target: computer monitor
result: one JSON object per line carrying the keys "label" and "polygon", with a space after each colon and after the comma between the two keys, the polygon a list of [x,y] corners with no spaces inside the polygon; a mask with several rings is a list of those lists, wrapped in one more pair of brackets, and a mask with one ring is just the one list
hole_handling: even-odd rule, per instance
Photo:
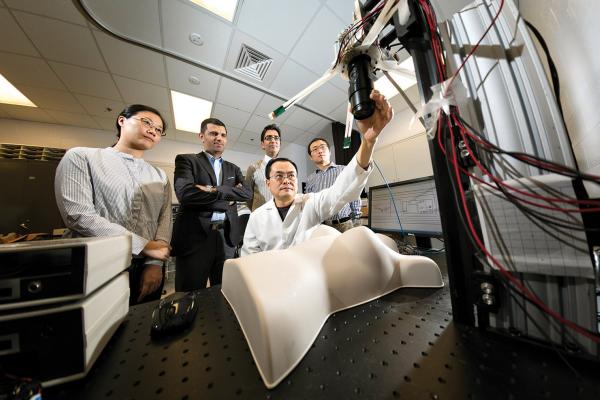
{"label": "computer monitor", "polygon": [[[415,236],[436,237],[442,236],[442,229],[434,178],[432,176],[394,183],[390,184],[389,190],[386,185],[377,186],[369,188],[369,227],[376,232],[396,232],[406,234],[414,234]],[[400,222],[396,214],[396,209],[400,219]]]}

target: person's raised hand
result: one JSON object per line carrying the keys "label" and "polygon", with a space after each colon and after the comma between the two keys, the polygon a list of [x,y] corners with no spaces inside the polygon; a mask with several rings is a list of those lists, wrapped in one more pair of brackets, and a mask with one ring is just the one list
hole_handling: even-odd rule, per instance
{"label": "person's raised hand", "polygon": [[358,129],[363,135],[363,139],[373,144],[385,126],[389,123],[393,116],[393,111],[389,103],[383,95],[378,91],[374,89],[369,96],[375,103],[375,110],[372,116],[363,120],[358,120],[356,121]]}

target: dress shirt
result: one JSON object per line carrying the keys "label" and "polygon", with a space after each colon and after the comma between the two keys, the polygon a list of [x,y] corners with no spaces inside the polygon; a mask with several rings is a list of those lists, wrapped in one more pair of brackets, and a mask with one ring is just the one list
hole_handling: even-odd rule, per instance
{"label": "dress shirt", "polygon": [[[307,178],[306,193],[316,193],[333,185],[336,179],[344,169],[344,165],[338,165],[332,162],[325,170],[318,169]],[[360,200],[354,200],[344,205],[344,207],[334,216],[330,219],[337,220],[349,217],[354,218],[358,218],[360,214],[361,203]]]}
{"label": "dress shirt", "polygon": [[118,151],[111,147],[103,149],[77,147],[66,152],[57,168],[55,182],[55,193],[58,208],[71,236],[110,236],[128,234],[132,235],[132,253],[138,255],[150,240],[162,240],[169,243],[172,229],[171,188],[165,172],[143,160]]}
{"label": "dress shirt", "polygon": [[338,212],[343,205],[358,197],[365,185],[372,169],[370,165],[367,171],[357,164],[355,156],[331,186],[317,193],[297,194],[283,222],[273,199],[250,214],[243,241],[242,255],[246,255],[267,250],[284,249],[300,243],[309,238],[314,230],[325,220],[329,219]]}
{"label": "dress shirt", "polygon": [[[206,153],[215,173],[217,184],[217,186],[220,186],[222,182],[221,172],[223,159],[221,157],[217,159],[208,153]],[[213,212],[211,219],[211,222],[223,222],[226,218],[226,214],[223,212]]]}

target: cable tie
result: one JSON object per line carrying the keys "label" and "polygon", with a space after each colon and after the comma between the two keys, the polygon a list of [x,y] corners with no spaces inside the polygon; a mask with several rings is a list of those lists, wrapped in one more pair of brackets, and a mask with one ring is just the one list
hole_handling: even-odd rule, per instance
{"label": "cable tie", "polygon": [[[431,99],[417,111],[417,112],[411,119],[409,126],[411,129],[420,117],[425,121],[426,132],[429,139],[433,139],[435,135],[436,126],[442,110],[446,115],[450,115],[450,106],[455,106],[459,107],[465,104],[468,98],[467,92],[461,81],[457,79],[449,79],[431,87],[432,93]],[[424,118],[424,116],[432,114],[432,118]]]}

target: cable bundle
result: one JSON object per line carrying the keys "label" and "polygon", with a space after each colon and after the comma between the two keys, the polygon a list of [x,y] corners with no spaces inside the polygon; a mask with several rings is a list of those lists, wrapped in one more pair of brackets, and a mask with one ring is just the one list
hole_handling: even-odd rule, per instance
{"label": "cable bundle", "polygon": [[[488,141],[462,118],[457,107],[451,107],[448,115],[438,109],[437,127],[434,140],[445,158],[460,218],[475,249],[479,252],[478,257],[480,261],[499,273],[506,282],[508,288],[521,296],[559,323],[600,344],[600,335],[565,318],[559,313],[543,303],[530,287],[519,280],[514,274],[518,272],[514,267],[509,268],[501,263],[487,248],[477,232],[472,214],[468,206],[467,197],[462,178],[467,177],[489,188],[497,195],[516,206],[531,222],[556,239],[578,251],[589,253],[588,244],[568,242],[560,238],[559,235],[569,236],[569,230],[581,230],[587,232],[598,232],[599,228],[587,228],[569,215],[576,214],[596,214],[600,212],[600,200],[579,199],[563,195],[557,192],[542,195],[526,188],[508,184],[505,180],[498,177],[500,173],[496,167],[497,163],[505,167],[502,172],[511,174],[516,177],[520,177],[515,169],[507,168],[504,158],[508,157],[536,168],[540,170],[562,175],[574,179],[600,183],[599,176],[584,173],[574,168],[569,167],[525,153],[507,151]],[[436,23],[435,13],[427,0],[418,0],[423,12],[431,35],[431,46],[435,59],[438,82],[446,82],[444,55],[442,50]],[[501,0],[494,18],[482,36],[449,80],[449,87],[475,52],[486,35],[496,23],[505,1]],[[549,217],[539,210],[550,210],[563,214],[564,218]],[[457,148],[459,141],[466,151],[462,160],[458,157]],[[478,176],[474,173],[469,172],[468,168],[476,169]]]}

